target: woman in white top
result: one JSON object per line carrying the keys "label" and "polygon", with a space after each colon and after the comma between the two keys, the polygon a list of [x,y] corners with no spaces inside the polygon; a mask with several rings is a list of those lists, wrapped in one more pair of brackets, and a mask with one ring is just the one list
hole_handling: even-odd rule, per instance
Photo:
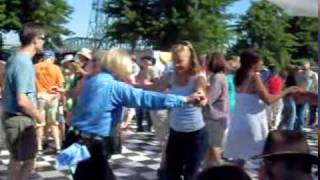
{"label": "woman in white top", "polygon": [[263,64],[263,60],[260,54],[253,50],[243,51],[240,59],[241,63],[241,67],[236,73],[235,78],[235,82],[237,90],[236,105],[236,109],[234,114],[232,117],[225,147],[224,156],[236,160],[242,160],[247,161],[253,156],[261,153],[266,138],[269,132],[266,111],[266,104],[269,105],[275,102],[290,93],[300,91],[300,88],[296,87],[291,87],[285,90],[281,93],[277,95],[272,95],[268,93],[268,91],[262,81],[259,73]]}

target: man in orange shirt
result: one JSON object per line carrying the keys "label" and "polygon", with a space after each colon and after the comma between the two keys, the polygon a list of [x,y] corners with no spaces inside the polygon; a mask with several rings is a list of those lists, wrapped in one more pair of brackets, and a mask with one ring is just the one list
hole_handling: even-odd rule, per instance
{"label": "man in orange shirt", "polygon": [[37,132],[38,150],[40,154],[42,150],[42,143],[44,132],[44,127],[50,128],[54,139],[57,151],[60,151],[61,147],[61,142],[60,137],[58,117],[58,112],[60,96],[57,92],[63,87],[64,81],[63,75],[61,70],[58,66],[54,64],[56,58],[54,52],[49,50],[47,50],[42,53],[43,56],[39,63],[35,65],[36,73],[36,84],[38,95],[38,104],[40,112],[45,115],[46,121],[43,123],[37,125]]}

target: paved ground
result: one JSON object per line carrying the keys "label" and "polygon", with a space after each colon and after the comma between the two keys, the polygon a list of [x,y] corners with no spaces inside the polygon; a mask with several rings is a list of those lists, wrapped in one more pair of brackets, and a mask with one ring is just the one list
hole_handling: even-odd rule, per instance
{"label": "paved ground", "polygon": [[[159,142],[155,138],[153,133],[126,133],[125,138],[123,142],[124,147],[121,155],[114,155],[112,158],[111,163],[115,173],[119,180],[152,180],[156,179],[156,170],[158,169],[160,160],[160,153]],[[55,168],[55,155],[42,155],[37,158],[36,165],[36,169],[37,175],[31,179],[59,180],[63,180],[70,179],[68,173],[69,172],[57,171]],[[3,150],[0,155],[0,180],[6,180],[7,172],[7,165],[9,160],[8,151]],[[308,141],[313,153],[318,155],[318,143],[316,134],[316,130],[307,129]],[[250,175],[255,176],[255,174],[250,170],[248,170]]]}

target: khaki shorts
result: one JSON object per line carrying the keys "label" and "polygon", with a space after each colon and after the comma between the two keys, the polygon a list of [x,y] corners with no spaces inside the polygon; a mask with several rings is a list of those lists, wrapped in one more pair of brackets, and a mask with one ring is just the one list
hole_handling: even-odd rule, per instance
{"label": "khaki shorts", "polygon": [[215,120],[217,121],[206,121],[206,128],[208,132],[208,139],[209,147],[222,147],[223,145],[224,140],[227,128],[226,122]]}
{"label": "khaki shorts", "polygon": [[37,147],[36,132],[35,125],[35,121],[29,117],[20,115],[16,115],[12,114],[4,113],[3,120],[3,125],[6,135],[6,139],[9,151],[10,151],[11,156],[14,160],[21,161],[31,160],[35,158],[36,157]]}
{"label": "khaki shorts", "polygon": [[50,100],[49,100],[42,98],[38,98],[38,107],[41,114],[45,116],[45,122],[41,123],[43,124],[38,124],[37,122],[37,127],[41,127],[47,125],[59,125],[58,117],[59,109],[59,99],[57,98]]}

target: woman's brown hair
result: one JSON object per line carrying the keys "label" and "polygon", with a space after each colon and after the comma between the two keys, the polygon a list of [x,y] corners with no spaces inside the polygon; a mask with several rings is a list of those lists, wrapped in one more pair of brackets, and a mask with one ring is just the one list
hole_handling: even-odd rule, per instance
{"label": "woman's brown hair", "polygon": [[240,63],[241,63],[240,67],[237,71],[235,75],[235,85],[237,86],[241,86],[242,84],[249,75],[249,72],[253,66],[263,59],[262,58],[262,57],[258,51],[252,49],[248,50],[247,50],[241,53],[240,58]]}
{"label": "woman's brown hair", "polygon": [[210,54],[209,54],[206,61],[207,65],[206,69],[212,73],[216,74],[217,73],[225,73],[227,70],[227,66],[225,58],[223,54],[218,52],[214,52]]}
{"label": "woman's brown hair", "polygon": [[201,66],[196,52],[192,44],[188,41],[182,41],[174,45],[173,46],[171,50],[172,54],[173,54],[177,53],[181,51],[186,47],[188,48],[191,54],[190,61],[191,59],[191,65],[190,72],[191,70],[192,74],[196,74],[200,72],[201,70]]}

